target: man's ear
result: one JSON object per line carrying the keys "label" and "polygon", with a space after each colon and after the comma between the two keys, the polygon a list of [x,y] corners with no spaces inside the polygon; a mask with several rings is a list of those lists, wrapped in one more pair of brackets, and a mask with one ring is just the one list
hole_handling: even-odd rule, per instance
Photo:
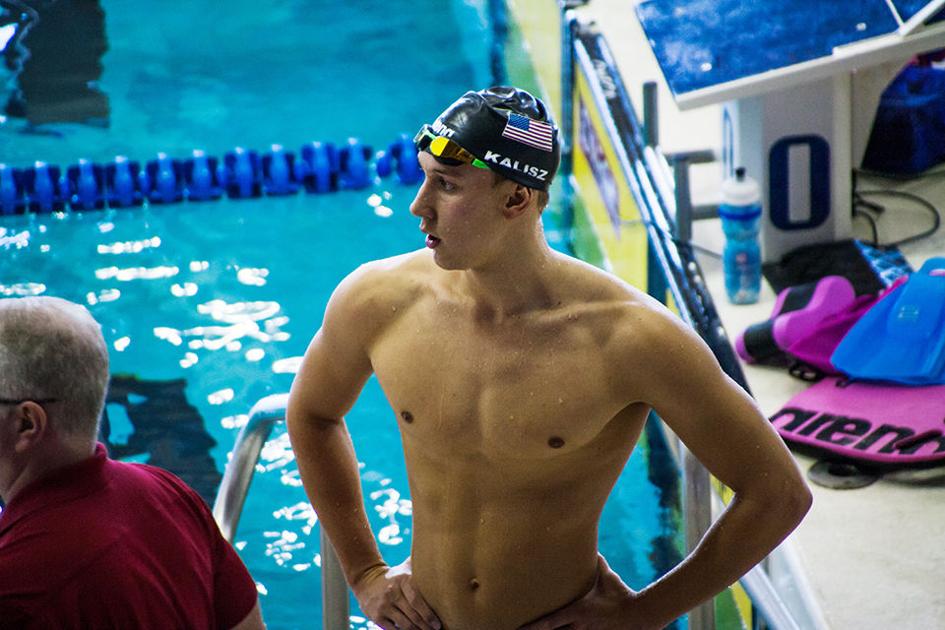
{"label": "man's ear", "polygon": [[502,210],[503,215],[508,219],[513,219],[523,214],[531,204],[535,193],[533,189],[517,183],[510,182],[514,186],[507,194],[505,204]]}
{"label": "man's ear", "polygon": [[31,401],[26,401],[18,405],[14,413],[16,436],[14,449],[18,452],[24,452],[36,446],[42,439],[48,430],[49,418],[44,408],[38,403]]}

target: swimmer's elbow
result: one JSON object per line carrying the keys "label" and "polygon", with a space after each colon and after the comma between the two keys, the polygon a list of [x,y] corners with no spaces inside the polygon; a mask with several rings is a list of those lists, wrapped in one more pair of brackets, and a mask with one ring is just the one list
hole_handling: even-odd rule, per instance
{"label": "swimmer's elbow", "polygon": [[798,525],[811,508],[813,499],[811,492],[800,472],[786,471],[782,474],[757,477],[749,484],[735,488],[735,497],[750,506],[755,518],[763,518],[767,521],[778,524],[778,529],[785,528],[792,530]]}
{"label": "swimmer's elbow", "polygon": [[814,500],[810,489],[797,465],[792,463],[791,470],[786,473],[783,478],[783,487],[777,494],[783,504],[788,516],[792,516],[796,519],[796,523],[800,522],[810,509]]}
{"label": "swimmer's elbow", "polygon": [[321,431],[335,429],[343,425],[344,421],[343,415],[327,414],[315,409],[310,408],[304,404],[302,400],[290,396],[286,410],[285,421],[291,437],[295,434],[311,432],[317,433]]}
{"label": "swimmer's elbow", "polygon": [[344,417],[304,410],[297,408],[293,408],[291,404],[287,409],[286,418],[286,422],[290,432],[294,431],[305,430],[319,431],[335,429],[343,425],[344,421]]}
{"label": "swimmer's elbow", "polygon": [[791,531],[801,522],[812,506],[813,499],[811,491],[802,478],[799,476],[784,482],[775,492],[768,491],[764,493],[764,505],[762,510]]}
{"label": "swimmer's elbow", "polygon": [[787,501],[787,508],[794,518],[796,524],[799,524],[812,507],[813,501],[813,496],[811,491],[807,484],[802,480],[797,483],[792,485],[792,490],[789,494]]}
{"label": "swimmer's elbow", "polygon": [[811,491],[802,473],[793,458],[788,458],[781,468],[769,470],[762,476],[763,480],[758,490],[767,501],[769,509],[773,509],[784,523],[792,523],[792,528],[801,522],[812,506],[813,499]]}

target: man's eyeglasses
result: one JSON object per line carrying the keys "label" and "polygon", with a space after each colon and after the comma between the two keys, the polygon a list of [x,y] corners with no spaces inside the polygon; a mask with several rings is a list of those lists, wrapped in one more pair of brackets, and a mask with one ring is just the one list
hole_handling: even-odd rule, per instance
{"label": "man's eyeglasses", "polygon": [[60,401],[59,399],[53,398],[35,398],[13,399],[8,399],[0,398],[0,405],[18,405],[27,402],[33,402],[41,405]]}
{"label": "man's eyeglasses", "polygon": [[431,126],[428,124],[423,126],[413,139],[418,151],[426,151],[439,158],[456,160],[461,162],[470,164],[476,168],[485,169],[489,168],[487,164],[470,153],[455,142],[444,136],[440,136],[434,133]]}

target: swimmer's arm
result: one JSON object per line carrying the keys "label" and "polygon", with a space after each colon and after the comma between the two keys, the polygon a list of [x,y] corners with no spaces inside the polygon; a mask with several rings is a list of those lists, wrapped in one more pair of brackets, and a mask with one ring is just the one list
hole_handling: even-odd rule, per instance
{"label": "swimmer's arm", "polygon": [[359,271],[346,278],[337,288],[329,301],[322,326],[309,345],[290,391],[287,413],[288,430],[304,487],[322,526],[334,546],[348,583],[355,584],[360,577],[372,569],[384,565],[368,521],[362,497],[358,464],[353,445],[343,417],[352,407],[372,370],[367,351],[368,333],[371,327],[371,314],[363,312],[364,273]]}
{"label": "swimmer's arm", "polygon": [[287,414],[288,429],[306,492],[336,552],[343,571],[365,614],[379,626],[435,630],[441,628],[440,620],[413,584],[409,561],[391,569],[383,560],[368,521],[361,492],[359,469],[353,445],[343,417],[352,407],[372,370],[368,351],[374,339],[397,310],[389,295],[398,293],[401,288],[389,274],[378,274],[363,266],[339,285],[329,302],[322,327],[312,340],[290,392]]}
{"label": "swimmer's arm", "polygon": [[659,628],[728,587],[764,558],[799,524],[811,505],[811,494],[791,454],[749,395],[723,373],[712,352],[697,334],[675,317],[656,309],[643,317],[635,329],[642,330],[645,347],[636,342],[627,346],[632,355],[624,355],[626,367],[635,366],[633,387],[716,478],[736,492],[732,501],[692,553],[671,571],[636,595],[632,608],[634,616],[641,614]]}

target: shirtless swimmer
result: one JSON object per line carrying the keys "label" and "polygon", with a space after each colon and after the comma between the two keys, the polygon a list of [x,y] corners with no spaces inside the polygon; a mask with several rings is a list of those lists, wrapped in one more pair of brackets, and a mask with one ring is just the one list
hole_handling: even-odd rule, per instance
{"label": "shirtless swimmer", "polygon": [[[524,91],[505,87],[466,93],[416,136],[425,179],[411,207],[426,235],[426,249],[363,265],[337,286],[291,390],[287,423],[305,487],[365,615],[385,630],[644,629],[659,628],[726,588],[761,560],[797,526],[810,504],[810,493],[788,451],[748,395],[725,375],[702,340],[662,305],[613,276],[547,247],[539,220],[559,158],[557,131],[543,103]],[[654,409],[716,477],[735,491],[735,498],[696,549],[668,574],[637,592],[627,587],[597,552],[598,521],[605,501],[639,436],[650,409]],[[366,518],[355,453],[343,419],[373,371],[386,394],[402,434],[413,506],[413,542],[410,561],[392,569],[382,559]]]}

